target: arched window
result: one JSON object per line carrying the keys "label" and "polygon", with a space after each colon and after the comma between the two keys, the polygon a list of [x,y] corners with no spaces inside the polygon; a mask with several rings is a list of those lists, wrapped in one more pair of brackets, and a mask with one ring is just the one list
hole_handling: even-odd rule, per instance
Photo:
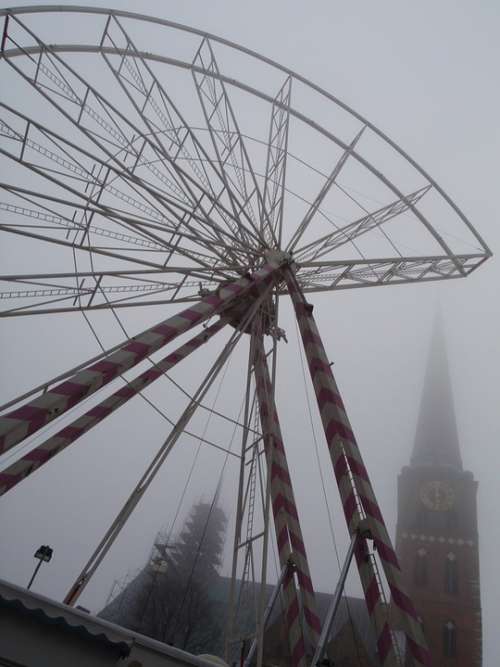
{"label": "arched window", "polygon": [[446,657],[456,657],[457,653],[457,646],[456,627],[453,621],[449,620],[443,627],[443,655]]}
{"label": "arched window", "polygon": [[458,594],[459,585],[458,570],[458,565],[456,556],[452,553],[449,553],[446,558],[445,569],[445,591],[447,594],[454,595]]}
{"label": "arched window", "polygon": [[415,561],[414,566],[414,582],[416,586],[420,587],[424,587],[427,585],[428,575],[427,560],[428,562],[427,553],[424,548],[420,548],[416,553]]}

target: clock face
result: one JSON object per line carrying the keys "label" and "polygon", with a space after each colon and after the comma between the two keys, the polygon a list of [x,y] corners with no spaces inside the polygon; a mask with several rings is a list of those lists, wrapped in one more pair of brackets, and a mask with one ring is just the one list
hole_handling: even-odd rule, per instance
{"label": "clock face", "polygon": [[420,498],[423,504],[428,508],[435,511],[444,511],[448,510],[453,506],[455,498],[455,494],[450,484],[445,481],[429,481],[422,485],[420,492]]}

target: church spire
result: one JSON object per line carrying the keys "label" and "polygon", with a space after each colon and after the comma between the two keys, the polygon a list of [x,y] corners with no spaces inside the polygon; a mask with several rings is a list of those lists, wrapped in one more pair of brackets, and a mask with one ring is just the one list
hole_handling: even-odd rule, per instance
{"label": "church spire", "polygon": [[434,325],[434,330],[431,342],[416,434],[411,460],[411,466],[448,466],[462,471],[462,464],[455,415],[442,321],[439,314]]}

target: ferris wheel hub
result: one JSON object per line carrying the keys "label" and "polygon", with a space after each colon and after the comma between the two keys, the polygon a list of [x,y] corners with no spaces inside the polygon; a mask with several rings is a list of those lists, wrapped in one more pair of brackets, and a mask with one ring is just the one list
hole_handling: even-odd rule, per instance
{"label": "ferris wheel hub", "polygon": [[[233,328],[238,329],[242,329],[244,333],[251,334],[253,330],[253,320],[248,321],[248,314],[250,310],[255,304],[261,295],[257,293],[255,294],[249,294],[248,297],[223,311],[222,315]],[[276,317],[276,309],[271,294],[270,294],[261,304],[262,315],[261,322],[263,333],[278,338],[284,338],[284,331],[277,326]]]}
{"label": "ferris wheel hub", "polygon": [[292,265],[293,261],[291,253],[277,249],[266,249],[264,252],[264,257],[268,263],[280,265]]}

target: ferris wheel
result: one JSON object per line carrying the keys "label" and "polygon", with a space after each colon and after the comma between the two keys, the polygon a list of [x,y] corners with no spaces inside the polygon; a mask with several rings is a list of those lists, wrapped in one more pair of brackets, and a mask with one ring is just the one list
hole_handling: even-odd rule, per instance
{"label": "ferris wheel", "polygon": [[[155,455],[64,600],[74,604],[204,400],[240,340],[248,345],[248,360],[242,381],[245,399],[238,425],[241,438],[227,646],[237,634],[237,575],[244,582],[255,569],[255,543],[262,540],[260,577],[264,577],[270,526],[274,523],[292,664],[305,665],[324,648],[325,634],[316,611],[310,572],[275,401],[276,357],[284,334],[279,317],[281,299],[291,299],[301,337],[360,578],[383,666],[403,664],[385,601],[383,576],[414,662],[423,666],[430,662],[420,624],[404,588],[398,563],[313,314],[314,293],[467,277],[492,254],[461,210],[428,174],[380,130],[327,91],[281,65],[229,41],[180,24],[123,11],[94,8],[39,6],[2,10],[0,133],[0,159],[2,164],[0,236],[5,253],[0,286],[0,316],[24,318],[27,324],[39,315],[50,316],[55,330],[61,318],[132,309],[157,313],[160,305],[170,314],[144,330],[1,406],[0,453],[21,451],[0,473],[0,495],[8,492],[107,418],[119,419],[120,408],[200,348],[209,356],[213,340],[223,330],[231,334]],[[266,616],[261,602],[253,645],[245,659],[261,661]],[[184,335],[182,344],[161,358],[157,353]],[[262,531],[255,528],[255,503],[261,500]],[[95,395],[98,399],[89,410],[83,402]],[[128,371],[150,364],[131,378]],[[24,252],[27,242],[39,252]],[[60,429],[58,419],[70,417]]]}

